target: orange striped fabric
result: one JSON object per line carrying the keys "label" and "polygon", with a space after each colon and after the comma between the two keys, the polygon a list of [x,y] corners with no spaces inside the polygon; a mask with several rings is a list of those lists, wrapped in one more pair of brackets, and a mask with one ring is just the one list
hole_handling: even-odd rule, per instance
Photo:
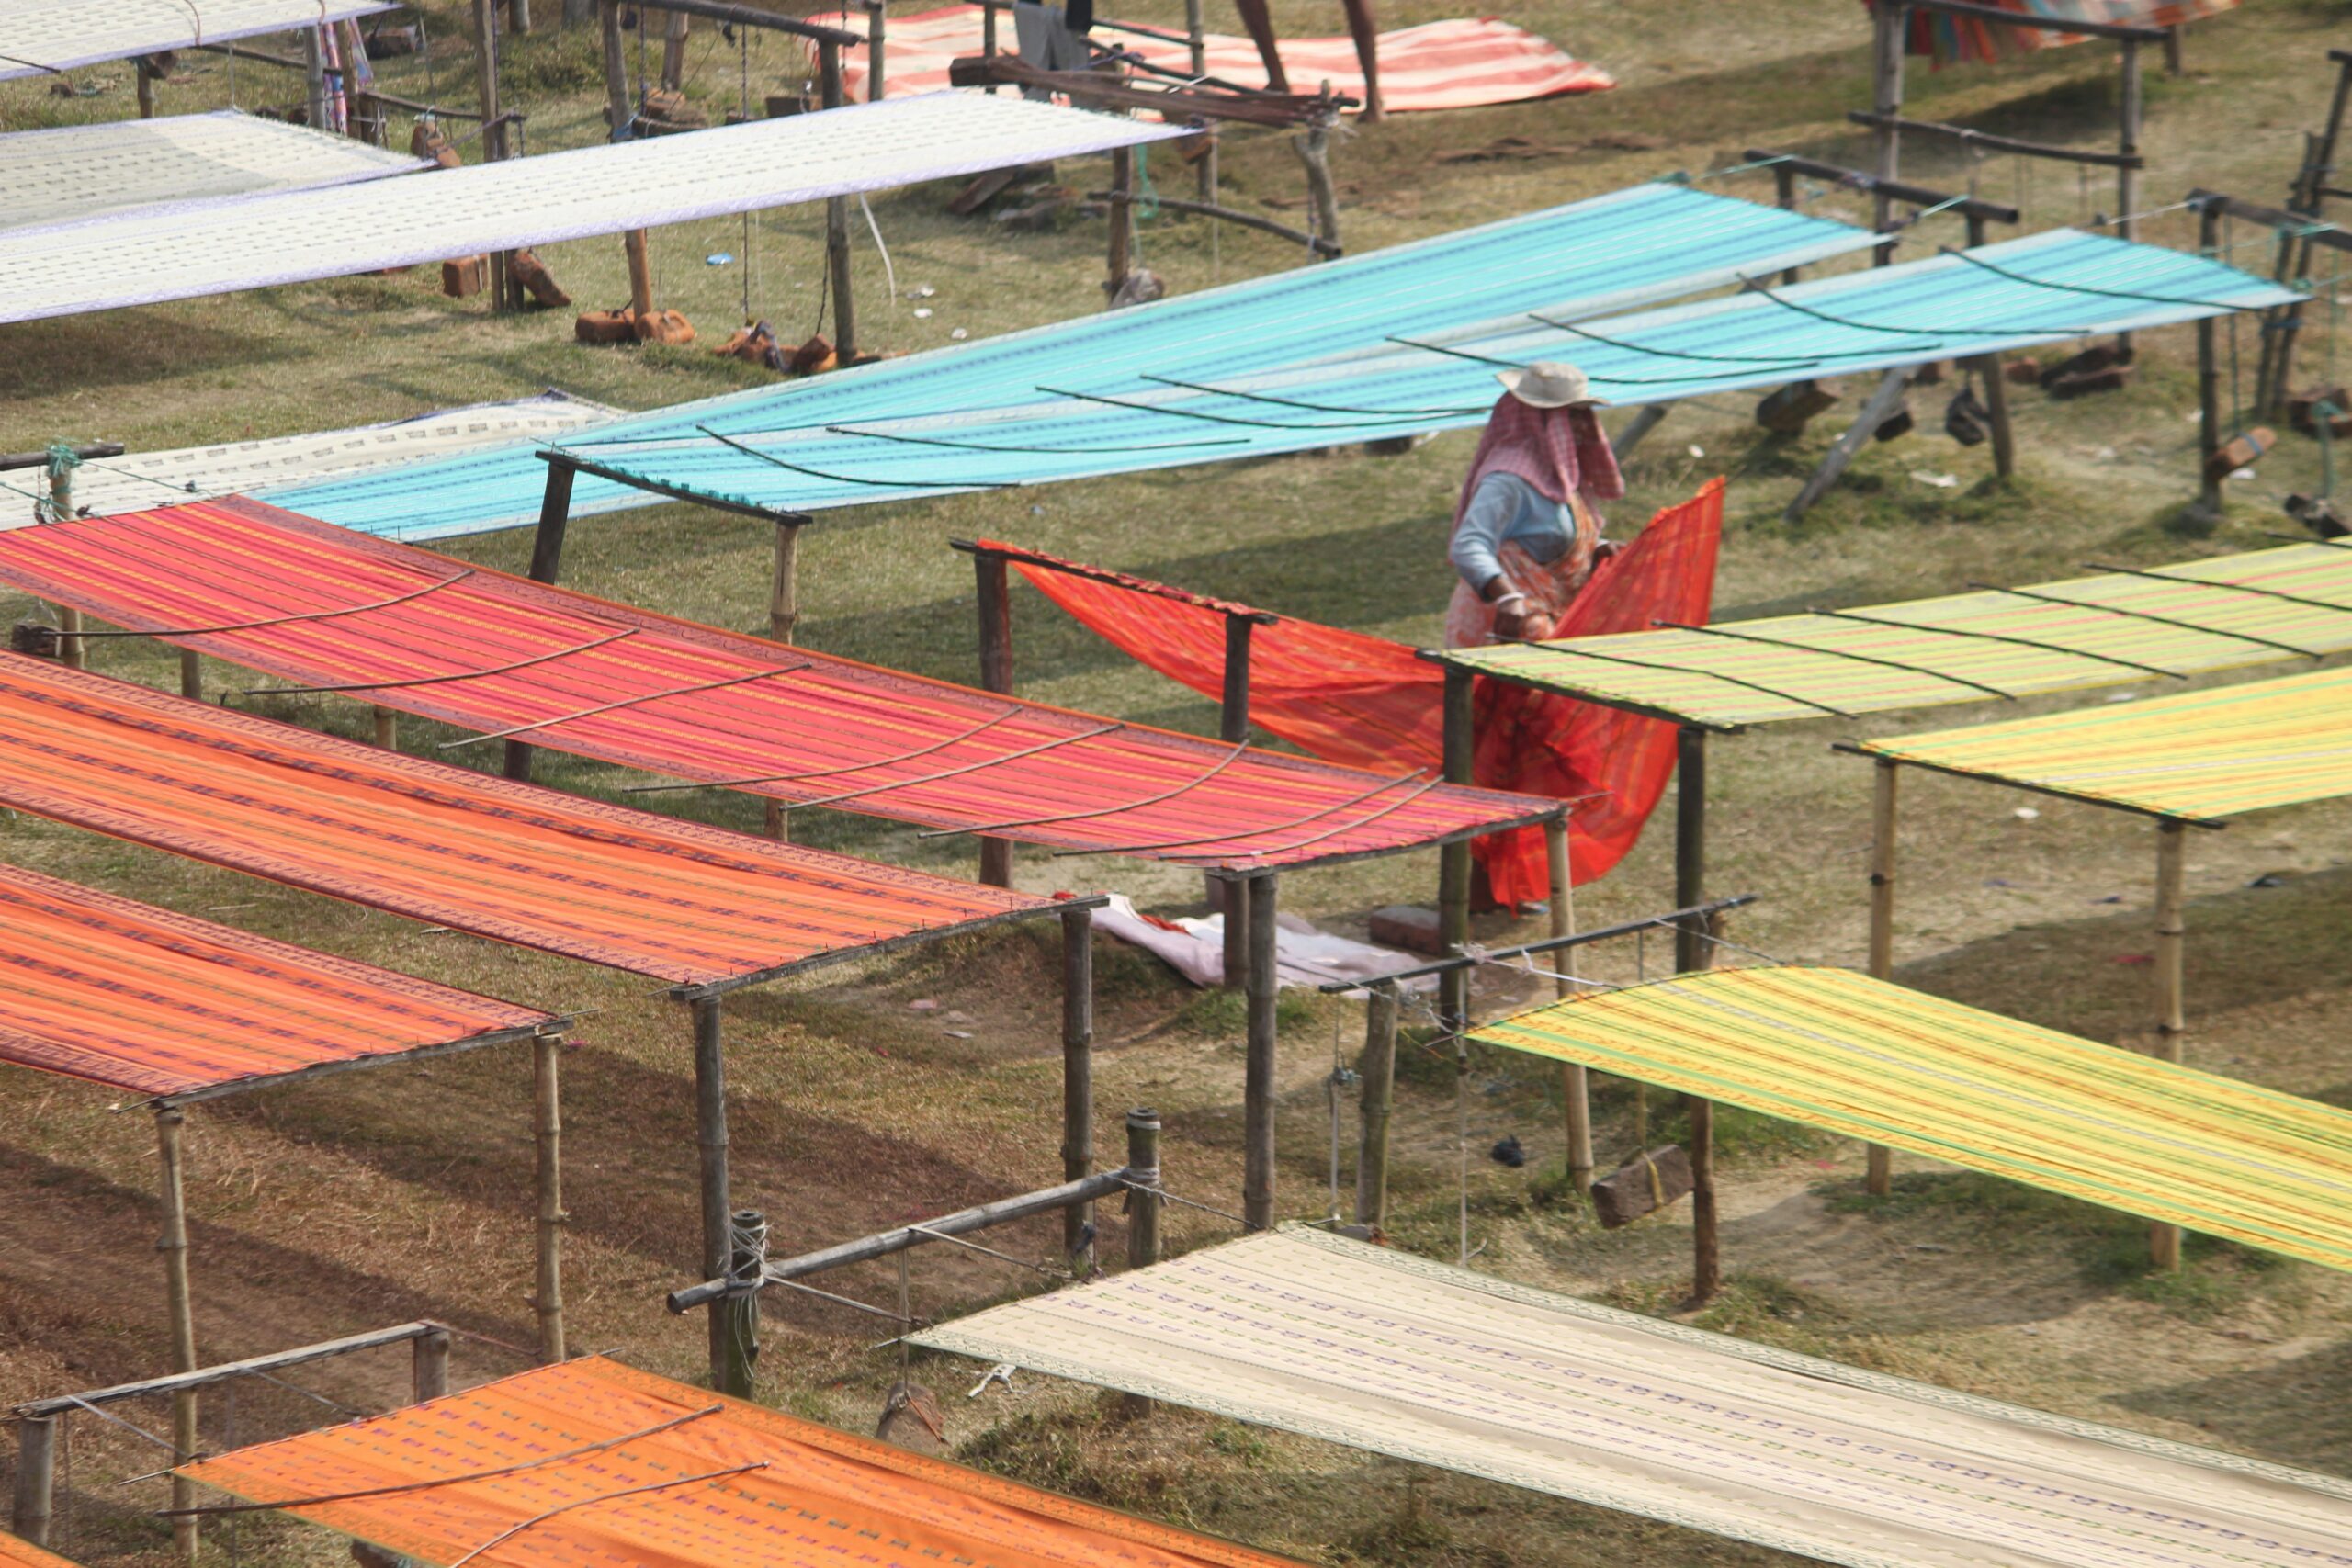
{"label": "orange striped fabric", "polygon": [[646,1373],[598,1356],[539,1369],[392,1413],[227,1453],[184,1468],[182,1473],[245,1499],[266,1502],[370,1491],[378,1495],[289,1508],[296,1515],[415,1560],[494,1568],[1295,1568],[1286,1560],[1069,1499]]}
{"label": "orange striped fabric", "polygon": [[230,1087],[247,1088],[320,1066],[495,1043],[557,1023],[544,1013],[291,946],[7,866],[0,866],[0,1060],[156,1097],[181,1098]]}
{"label": "orange striped fabric", "polygon": [[1233,869],[1301,865],[1396,851],[1552,817],[1559,804],[1535,795],[1447,785],[1218,742],[959,687],[682,621],[485,570],[235,497],[0,534],[0,580],[136,631],[276,624],[172,640],[306,686],[386,682],[353,696],[480,732],[533,724],[532,742],[629,767],[810,805],[820,801],[936,829]]}
{"label": "orange striped fabric", "polygon": [[673,982],[690,994],[707,994],[894,940],[1050,909],[1054,902],[584,800],[187,701],[130,683],[0,653],[0,805],[393,913]]}
{"label": "orange striped fabric", "polygon": [[70,1561],[34,1545],[5,1531],[0,1531],[0,1568],[77,1568]]}

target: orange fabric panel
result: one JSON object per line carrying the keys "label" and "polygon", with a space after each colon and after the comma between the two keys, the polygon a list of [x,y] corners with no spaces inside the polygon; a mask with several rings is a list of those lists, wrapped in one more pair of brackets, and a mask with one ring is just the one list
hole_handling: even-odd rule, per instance
{"label": "orange fabric panel", "polygon": [[[1673,771],[1676,728],[1667,722],[1482,679],[1477,687],[1478,733],[1475,776],[1482,787],[1567,799],[1591,795],[1570,817],[1571,877],[1579,884],[1606,874],[1636,840]],[[1252,631],[1250,705],[1253,723],[1328,760],[1373,770],[1439,767],[1442,760],[1442,671],[1404,644],[1307,621],[1282,618]],[[1709,614],[1721,529],[1724,483],[1716,479],[1686,502],[1660,512],[1634,541],[1600,566],[1566,615],[1556,635],[1567,639],[1646,628],[1656,620],[1703,623]],[[1226,615],[1251,609],[1087,568],[1082,575],[1023,562],[1055,559],[991,544],[1012,553],[1013,563],[1039,592],[1130,656],[1205,695],[1222,694]],[[1476,840],[1496,897],[1519,904],[1546,897],[1547,878],[1540,828],[1524,828]]]}
{"label": "orange fabric panel", "polygon": [[0,1531],[0,1568],[78,1568],[70,1561],[34,1545],[5,1531]]}
{"label": "orange fabric panel", "polygon": [[13,867],[0,866],[0,1060],[149,1095],[171,1095],[553,1023],[548,1015],[119,898]]}
{"label": "orange fabric panel", "polygon": [[[1115,1513],[645,1373],[598,1356],[538,1369],[393,1413],[238,1450],[183,1468],[182,1473],[251,1501],[277,1501],[391,1487],[531,1464],[518,1473],[288,1509],[299,1516],[426,1562],[452,1563],[512,1529],[516,1532],[470,1560],[489,1568],[1292,1568],[1286,1560]],[[616,1438],[628,1439],[584,1455],[575,1451]]]}
{"label": "orange fabric panel", "polygon": [[7,653],[0,656],[0,805],[390,912],[687,986],[740,979],[880,942],[1053,907],[1050,901],[612,807],[212,707],[129,683]]}
{"label": "orange fabric panel", "polygon": [[1216,741],[1012,699],[712,628],[502,574],[233,497],[0,534],[0,580],[131,629],[242,627],[176,638],[182,645],[306,685],[393,682],[352,695],[479,732],[534,723],[533,743],[628,766],[808,804],[842,795],[841,807],[954,831],[992,830],[1026,841],[1237,868],[1287,866],[1408,848],[1545,812],[1546,802],[1463,788],[1398,784],[1292,754],[1253,750],[1236,756]]}

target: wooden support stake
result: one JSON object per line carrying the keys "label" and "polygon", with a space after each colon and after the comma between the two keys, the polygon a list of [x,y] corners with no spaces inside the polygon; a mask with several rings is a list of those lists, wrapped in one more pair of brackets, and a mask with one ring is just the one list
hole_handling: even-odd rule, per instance
{"label": "wooden support stake", "polygon": [[[1335,108],[1319,117],[1291,143],[1305,167],[1316,236],[1334,248],[1342,244],[1337,196],[1329,167],[1329,152],[1331,128],[1338,115]],[[1311,252],[1311,259],[1321,260],[1337,255],[1337,250],[1327,252],[1318,248]],[[1327,99],[1331,92],[1328,81],[1322,89]]]}
{"label": "wooden support stake", "polygon": [[[1893,916],[1894,908],[1899,762],[1881,757],[1875,766],[1871,848],[1870,868],[1871,896],[1867,973],[1876,979],[1892,979]],[[1892,1151],[1883,1145],[1868,1145],[1866,1188],[1871,1194],[1884,1197],[1891,1191]]]}
{"label": "wooden support stake", "polygon": [[[1010,696],[1014,687],[1008,568],[1003,557],[980,550],[974,555],[978,604],[979,682],[983,690]],[[1007,889],[1012,886],[1012,840],[983,836],[980,840],[980,883]]]}
{"label": "wooden support stake", "polygon": [[[2219,360],[2216,320],[2209,315],[2197,322],[2197,340],[2199,405],[2199,510],[2205,518],[2219,523],[2225,507],[2223,475],[2218,472],[2218,457],[2222,444],[2221,400],[2222,373]],[[2218,254],[2220,226],[2223,214],[2218,202],[2200,202],[2199,254],[2211,258]]]}
{"label": "wooden support stake", "polygon": [[[1204,150],[1195,166],[1199,201],[1205,205],[1220,205],[1219,127],[1213,122],[1204,125],[1198,134]],[[1186,0],[1186,31],[1191,75],[1196,80],[1207,76],[1206,33],[1204,0]]]}
{"label": "wooden support stake", "polygon": [[2016,448],[2005,374],[1997,354],[1969,357],[1964,363],[1975,370],[1984,388],[1996,476],[2004,482],[2013,478],[2016,471]]}
{"label": "wooden support stake", "polygon": [[1704,1305],[1719,1292],[1722,1282],[1718,1205],[1713,1166],[1713,1101],[1693,1097],[1688,1102],[1690,1131],[1689,1153],[1693,1182],[1693,1284],[1691,1306]]}
{"label": "wooden support stake", "polygon": [[11,1529],[17,1537],[34,1546],[49,1545],[53,1513],[55,1460],[60,1417],[52,1416],[25,1416],[17,1419],[17,1455],[14,1483]]}
{"label": "wooden support stake", "polygon": [[[157,1247],[164,1260],[173,1372],[185,1374],[198,1370],[192,1300],[188,1273],[182,1137],[185,1113],[178,1106],[164,1105],[154,1113],[159,1152],[159,1179],[163,1226]],[[197,1394],[192,1388],[175,1392],[172,1404],[172,1441],[175,1465],[191,1463],[198,1450]],[[194,1560],[198,1543],[198,1522],[193,1516],[175,1515],[172,1529],[175,1549],[184,1560]],[[195,1506],[195,1483],[175,1475],[172,1482],[172,1506],[179,1509]]]}
{"label": "wooden support stake", "polygon": [[[496,17],[497,0],[473,0],[472,21],[477,61],[477,89],[483,132],[483,152],[486,161],[502,161],[506,155],[506,127],[500,119]],[[503,252],[492,257],[491,278],[492,308],[500,313],[519,308],[520,302],[512,274],[512,252]]]}
{"label": "wooden support stake", "polygon": [[1885,371],[1876,390],[1863,405],[1852,427],[1837,440],[1816,470],[1782,514],[1784,523],[1795,524],[1836,482],[1852,460],[1900,403],[1917,367],[1897,367]]}
{"label": "wooden support stake", "polygon": [[1107,208],[1108,250],[1104,288],[1106,302],[1114,300],[1126,282],[1131,269],[1134,230],[1133,200],[1134,156],[1132,148],[1124,146],[1113,150],[1111,187]]}
{"label": "wooden support stake", "polygon": [[[755,1396],[755,1371],[760,1350],[758,1337],[760,1313],[758,1291],[747,1291],[721,1298],[709,1306],[715,1357],[714,1390],[731,1397],[749,1400]],[[759,1280],[764,1277],[767,1259],[767,1223],[762,1211],[735,1211],[730,1217],[728,1276],[730,1280]]]}
{"label": "wooden support stake", "polygon": [[154,118],[156,106],[154,93],[155,75],[146,57],[141,56],[134,62],[138,118],[143,120]]}
{"label": "wooden support stake", "polygon": [[2143,113],[2143,90],[2142,62],[2137,39],[2126,39],[2120,42],[2120,97],[2119,154],[2129,162],[2118,164],[2116,233],[2127,241],[2133,239],[2138,201],[2140,145]]}
{"label": "wooden support stake", "polygon": [[[1064,1066],[1062,1160],[1065,1181],[1079,1181],[1092,1173],[1094,1159],[1092,1083],[1093,999],[1092,909],[1078,908],[1061,912],[1063,1010],[1062,1047]],[[1093,1208],[1091,1201],[1073,1204],[1064,1211],[1064,1245],[1071,1270],[1083,1279],[1094,1269]]]}
{"label": "wooden support stake", "polygon": [[413,1402],[422,1403],[446,1396],[449,1391],[448,1363],[451,1346],[451,1335],[444,1329],[419,1336],[412,1340],[412,1390]]}
{"label": "wooden support stake", "polygon": [[1253,622],[1248,616],[1228,615],[1225,621],[1223,682],[1219,738],[1228,744],[1240,744],[1250,737],[1250,665]]}
{"label": "wooden support stake", "polygon": [[381,706],[374,706],[372,710],[374,742],[378,748],[389,750],[397,749],[399,715],[396,710]]}
{"label": "wooden support stake", "polygon": [[534,1305],[538,1323],[540,1363],[551,1365],[566,1359],[561,1276],[562,1232],[570,1218],[562,1207],[560,1148],[561,1127],[560,1059],[564,1042],[560,1034],[546,1033],[534,1037],[534,1090],[535,1180],[537,1201],[537,1272]]}
{"label": "wooden support stake", "polygon": [[[729,1223],[731,1215],[722,1016],[719,999],[713,998],[691,1002],[696,1091],[704,1278],[716,1280],[726,1271],[731,1254]],[[724,1316],[713,1309],[708,1318],[709,1364],[714,1388],[721,1387],[727,1376],[728,1337]]]}
{"label": "wooden support stake", "polygon": [[[798,614],[797,570],[797,553],[801,524],[779,521],[776,525],[769,630],[774,640],[788,645],[795,643]],[[764,802],[764,826],[767,836],[781,841],[789,838],[788,816],[783,802],[771,797]]]}
{"label": "wooden support stake", "polygon": [[1389,1134],[1400,1003],[1399,992],[1394,981],[1372,985],[1367,995],[1365,1043],[1357,1066],[1360,1087],[1360,1139],[1356,1170],[1354,1218],[1358,1224],[1384,1226],[1387,1200]]}
{"label": "wooden support stake", "polygon": [[79,609],[60,604],[57,609],[59,660],[64,667],[80,671],[87,667],[87,644],[80,635],[83,628],[83,616]]}
{"label": "wooden support stake", "polygon": [[[846,366],[856,352],[857,321],[853,293],[846,199],[836,196],[828,199],[826,209],[826,247],[834,320],[834,344],[840,364]],[[845,101],[840,44],[829,39],[820,43],[821,102],[825,108],[842,107]]]}
{"label": "wooden support stake", "polygon": [[[1470,671],[1450,663],[1445,667],[1442,719],[1443,771],[1446,783],[1471,784],[1475,741],[1474,678]],[[1468,942],[1471,853],[1467,840],[1454,840],[1441,846],[1439,906],[1441,943],[1446,956],[1460,956]],[[1451,1032],[1466,1027],[1469,970],[1465,967],[1447,971],[1440,976],[1440,1010],[1442,1029]]]}
{"label": "wooden support stake", "polygon": [[[636,110],[629,93],[620,23],[620,0],[598,0],[607,96],[607,114],[611,141],[631,141],[635,133]],[[640,323],[650,321],[653,307],[651,278],[644,230],[630,230],[624,236],[634,317]],[[645,26],[643,12],[639,13],[639,26]]]}
{"label": "wooden support stake", "polygon": [[[1594,1160],[1589,1097],[1589,1072],[1583,1063],[1567,1063],[1563,1065],[1563,1089],[1566,1142],[1566,1167],[1571,1185],[1579,1197],[1589,1199],[1593,1180]],[[1550,934],[1555,937],[1570,936],[1569,911],[1572,891],[1566,818],[1563,816],[1544,824],[1550,905]],[[1555,980],[1555,999],[1568,999],[1575,988],[1566,978]],[[1554,957],[1565,976],[1571,950],[1561,950]]]}
{"label": "wooden support stake", "polygon": [[862,0],[868,18],[867,40],[867,102],[882,102],[886,96],[887,0]]}
{"label": "wooden support stake", "polygon": [[[1125,1168],[1131,1179],[1143,1186],[1128,1188],[1125,1204],[1127,1217],[1127,1266],[1131,1270],[1151,1267],[1160,1260],[1159,1146],[1161,1124],[1156,1110],[1136,1107],[1126,1111],[1127,1153]],[[1132,1419],[1150,1416],[1154,1404],[1148,1397],[1130,1393],[1123,1397],[1124,1413]]]}
{"label": "wooden support stake", "polygon": [[[2295,213],[2317,220],[2325,206],[2324,193],[2333,170],[2348,107],[2352,107],[2352,59],[2340,51],[2331,54],[2339,63],[2339,75],[2322,132],[2307,138],[2303,176],[2297,182],[2298,198],[2289,203]],[[2293,355],[2300,328],[2301,305],[2290,305],[2274,313],[2276,346],[2267,395],[2257,398],[2257,406],[2273,416],[2281,412],[2290,390]],[[2315,235],[2307,231],[2298,242],[2282,234],[2280,282],[2311,276],[2313,269]],[[2257,378],[2258,392],[2267,385]]]}
{"label": "wooden support stake", "polygon": [[[1775,185],[1776,205],[1785,210],[1795,211],[1797,208],[1797,170],[1784,160],[1774,164],[1772,169]],[[1781,271],[1781,282],[1783,287],[1795,285],[1801,278],[1801,267],[1792,266]]]}
{"label": "wooden support stake", "polygon": [[[2185,1031],[2185,937],[2184,901],[2186,824],[2168,818],[2158,822],[2155,899],[2155,977],[2159,1002],[2158,1055],[2177,1064],[2183,1060]],[[2151,1258],[2157,1269],[2177,1269],[2181,1263],[2182,1230],[2177,1225],[2155,1222],[2150,1229]]]}
{"label": "wooden support stake", "polygon": [[1266,1230],[1272,1225],[1275,1181],[1277,877],[1270,872],[1250,877],[1245,884],[1249,916],[1249,963],[1246,987],[1247,1018],[1245,1094],[1245,1165],[1243,1218],[1251,1230]]}
{"label": "wooden support stake", "polygon": [[1638,445],[1663,422],[1673,405],[1669,402],[1648,404],[1638,410],[1623,430],[1611,443],[1612,453],[1621,462],[1628,457]]}
{"label": "wooden support stake", "polygon": [[661,77],[662,85],[667,90],[677,91],[682,88],[686,48],[691,28],[691,16],[680,11],[670,11],[667,16]]}
{"label": "wooden support stake", "polygon": [[315,28],[304,28],[301,32],[306,88],[306,123],[314,130],[324,130],[327,127],[327,106],[323,51],[320,35]]}
{"label": "wooden support stake", "polygon": [[2168,77],[2177,79],[2185,76],[2185,23],[2174,23],[2165,28],[2163,50],[2165,71]]}
{"label": "wooden support stake", "polygon": [[[1896,0],[1891,0],[1873,7],[1872,90],[1874,113],[1879,118],[1873,127],[1874,173],[1881,181],[1894,181],[1900,177],[1900,130],[1894,122],[1900,117],[1904,92],[1905,46],[1908,29],[1909,7]],[[1893,197],[1882,187],[1872,192],[1874,231],[1884,233],[1892,227],[1894,213]],[[1884,267],[1894,260],[1894,244],[1890,242],[1876,248],[1873,265]]]}
{"label": "wooden support stake", "polygon": [[[1688,724],[1678,731],[1677,807],[1675,829],[1675,894],[1677,908],[1691,908],[1705,901],[1706,818],[1706,730]],[[1703,939],[1707,925],[1703,917],[1692,917],[1677,924],[1675,948],[1677,972],[1691,972],[1707,967],[1708,945]]]}
{"label": "wooden support stake", "polygon": [[529,34],[533,26],[529,0],[510,0],[508,31],[514,35],[522,36]]}
{"label": "wooden support stake", "polygon": [[181,649],[178,655],[181,695],[187,700],[201,702],[203,695],[202,656],[193,649]]}

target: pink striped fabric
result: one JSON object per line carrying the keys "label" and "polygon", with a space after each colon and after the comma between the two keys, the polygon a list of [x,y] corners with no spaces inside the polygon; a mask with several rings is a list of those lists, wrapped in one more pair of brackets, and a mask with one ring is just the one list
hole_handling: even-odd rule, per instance
{"label": "pink striped fabric", "polygon": [[[1391,112],[1472,107],[1614,87],[1614,77],[1598,66],[1576,59],[1549,40],[1499,18],[1489,17],[1441,21],[1380,34],[1379,57],[1385,107]],[[978,6],[959,5],[889,19],[886,38],[886,96],[897,97],[946,89],[951,61],[982,52],[982,12]],[[1366,87],[1351,39],[1332,37],[1283,39],[1279,49],[1294,89],[1311,93],[1328,79],[1336,92],[1362,99]],[[1264,69],[1253,43],[1243,36],[1207,35],[1208,73],[1252,86],[1264,84]],[[1188,47],[1098,26],[1096,38],[1129,50],[1151,64],[1188,71]],[[866,62],[862,51],[844,51],[844,82],[854,101],[868,97]],[[862,33],[866,26],[865,11],[817,15],[811,21]],[[1013,48],[1010,18],[1001,21],[1000,45]]]}

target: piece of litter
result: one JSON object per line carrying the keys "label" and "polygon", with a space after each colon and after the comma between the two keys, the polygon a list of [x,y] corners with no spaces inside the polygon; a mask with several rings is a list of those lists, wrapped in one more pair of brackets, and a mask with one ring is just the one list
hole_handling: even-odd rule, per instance
{"label": "piece of litter", "polygon": [[906,297],[911,299],[930,299],[935,296],[937,290],[931,285],[921,285],[909,291]]}
{"label": "piece of litter", "polygon": [[1687,446],[1688,455],[1694,458],[1703,458],[1706,455],[1702,447],[1695,444]]}
{"label": "piece of litter", "polygon": [[2124,901],[2121,894],[2109,894],[2089,901],[2095,905],[2120,905]]}
{"label": "piece of litter", "polygon": [[2135,700],[2140,694],[2127,692],[2109,694],[2104,700],[2109,704],[2127,703]]}
{"label": "piece of litter", "polygon": [[2116,448],[2110,446],[2100,446],[2094,451],[2093,456],[2094,459],[2099,461],[2113,461],[2117,456]]}
{"label": "piece of litter", "polygon": [[731,265],[735,258],[731,253],[720,252],[707,255],[706,260],[707,265],[717,267]]}
{"label": "piece of litter", "polygon": [[1950,474],[1939,474],[1916,470],[1911,472],[1909,477],[1916,481],[1937,488],[1955,488],[1959,482],[1957,476]]}
{"label": "piece of litter", "polygon": [[1042,516],[1046,513],[1043,504],[1033,504],[1030,510],[1032,516]]}
{"label": "piece of litter", "polygon": [[919,307],[912,311],[913,317],[918,320],[926,320],[931,318],[933,314],[933,309],[925,307]]}
{"label": "piece of litter", "polygon": [[966,340],[969,334],[967,329],[959,327],[952,330],[950,333],[951,339],[958,341]]}
{"label": "piece of litter", "polygon": [[2020,807],[2014,809],[2012,815],[2017,820],[2030,821],[2038,819],[2041,814],[2038,809],[2030,807]]}
{"label": "piece of litter", "polygon": [[923,998],[911,1001],[909,1005],[910,1010],[922,1012],[936,1010],[940,1005],[937,1000],[931,998]]}
{"label": "piece of litter", "polygon": [[2191,410],[2185,413],[2183,417],[2185,423],[2196,423],[2200,422],[2203,416],[2200,410]]}
{"label": "piece of litter", "polygon": [[959,1030],[948,1030],[944,1032],[946,1037],[960,1040],[969,1040],[973,1038],[971,1032]]}
{"label": "piece of litter", "polygon": [[2240,468],[2232,471],[2228,477],[2233,480],[2249,480],[2256,477],[2255,471],[2252,468]]}

